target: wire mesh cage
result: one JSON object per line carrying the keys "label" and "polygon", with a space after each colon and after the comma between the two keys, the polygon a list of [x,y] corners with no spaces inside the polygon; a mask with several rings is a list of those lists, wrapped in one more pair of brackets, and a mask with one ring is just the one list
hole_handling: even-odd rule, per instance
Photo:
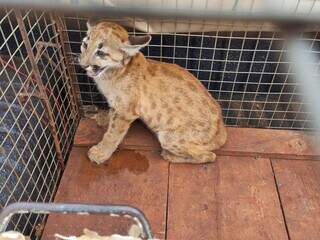
{"label": "wire mesh cage", "polygon": [[[160,29],[156,32],[150,31],[151,22],[133,19],[129,23],[129,31],[133,34],[146,34],[135,26],[144,25],[144,29],[152,35],[152,42],[142,51],[148,58],[160,61],[177,64],[189,71],[202,82],[207,89],[221,104],[225,123],[230,126],[288,129],[312,129],[311,120],[306,109],[307,104],[301,100],[301,93],[296,82],[291,79],[295,69],[290,68],[286,55],[287,51],[285,42],[281,33],[270,29],[257,31],[261,26],[256,25],[255,31],[252,25],[249,31],[245,28],[237,30],[226,31],[227,26],[217,25],[223,30],[203,32],[197,27],[198,32],[178,32],[176,28],[166,32],[166,21],[158,22]],[[76,84],[80,94],[80,103],[82,107],[94,106],[105,107],[107,103],[104,97],[100,94],[92,80],[88,78],[80,66],[75,65]],[[70,55],[80,53],[81,40],[85,37],[87,18],[69,16],[64,18],[69,38],[67,42],[70,46]],[[300,35],[314,53],[319,54],[319,36],[317,31],[309,31]],[[200,28],[213,29],[213,26],[202,24]],[[114,21],[124,22],[124,20],[110,19]],[[188,28],[192,28],[189,22]]]}
{"label": "wire mesh cage", "polygon": [[[56,24],[52,16],[44,12],[24,11],[9,9],[2,9],[0,25],[1,38],[0,97],[0,204],[1,208],[12,202],[31,201],[47,202],[52,200],[63,165],[72,142],[73,135],[76,128],[79,116],[76,109],[76,104],[72,95],[61,44]],[[24,214],[16,216],[11,222],[10,229],[15,229],[33,236],[37,233],[35,226],[43,220],[37,215]]]}
{"label": "wire mesh cage", "polygon": [[[66,161],[79,120],[88,109],[107,108],[107,101],[99,92],[95,84],[72,58],[74,54],[80,53],[80,45],[86,34],[88,16],[84,14],[67,13],[62,15],[47,11],[25,10],[2,8],[0,12],[0,180],[0,208],[14,202],[25,201],[48,202],[52,200]],[[152,42],[142,51],[147,58],[165,62],[177,64],[191,72],[221,104],[225,123],[229,126],[287,129],[312,130],[312,122],[308,108],[309,103],[302,100],[299,84],[291,79],[295,72],[286,56],[288,52],[283,34],[275,27],[268,23],[234,22],[180,19],[165,19],[114,17],[110,16],[104,20],[117,22],[125,26],[131,34],[152,34]],[[43,223],[44,217],[36,214],[22,214],[14,216],[8,228],[18,230],[33,238],[40,238],[41,228],[36,226]],[[208,8],[212,5],[221,10],[235,10],[246,8],[252,11],[259,6],[256,1],[236,1],[207,1],[198,1],[202,8]],[[308,27],[300,36],[309,47],[309,51],[319,56],[320,52],[320,37],[316,27]],[[297,4],[288,7],[293,12],[313,12],[320,8],[318,1],[297,1]],[[102,5],[129,6],[134,5],[134,1],[103,1]],[[167,5],[177,9],[181,1],[156,1],[160,6]],[[185,2],[189,10],[196,6],[195,1]],[[146,5],[154,9],[158,6],[146,1]],[[320,62],[312,63],[318,72]]]}

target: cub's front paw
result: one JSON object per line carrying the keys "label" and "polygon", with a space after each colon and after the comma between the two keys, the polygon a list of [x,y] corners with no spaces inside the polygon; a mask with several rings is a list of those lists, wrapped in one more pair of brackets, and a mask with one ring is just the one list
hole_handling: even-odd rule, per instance
{"label": "cub's front paw", "polygon": [[112,152],[107,151],[99,146],[100,145],[96,145],[96,146],[91,147],[88,152],[88,156],[91,161],[96,163],[99,164],[103,163],[104,162],[110,158],[112,154]]}

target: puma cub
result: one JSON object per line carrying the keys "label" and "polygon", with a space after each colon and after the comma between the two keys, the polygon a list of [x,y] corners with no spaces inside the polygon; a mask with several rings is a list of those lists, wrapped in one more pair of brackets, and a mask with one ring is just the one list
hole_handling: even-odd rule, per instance
{"label": "puma cub", "polygon": [[99,164],[109,159],[124,137],[133,121],[139,118],[156,134],[161,145],[163,158],[174,163],[202,163],[215,161],[216,156],[212,151],[221,147],[226,141],[227,136],[219,105],[196,78],[186,70],[176,65],[146,59],[139,50],[147,45],[151,40],[151,36],[129,36],[127,31],[122,27],[112,22],[101,22],[95,25],[88,24],[87,36],[83,40],[81,48],[80,64],[86,71],[88,76],[92,77],[101,92],[106,98],[111,108],[107,116],[100,112],[96,117],[98,124],[109,126],[101,142],[89,150],[88,155],[90,160]]}

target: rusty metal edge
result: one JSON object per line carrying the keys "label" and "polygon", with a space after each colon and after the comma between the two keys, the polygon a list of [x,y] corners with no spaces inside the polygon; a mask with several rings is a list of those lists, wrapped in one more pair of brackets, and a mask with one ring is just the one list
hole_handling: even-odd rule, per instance
{"label": "rusty metal edge", "polygon": [[74,116],[79,122],[80,120],[80,109],[79,105],[80,101],[78,98],[77,91],[79,92],[79,90],[76,91],[75,87],[77,87],[75,78],[73,76],[75,70],[73,66],[69,62],[67,56],[66,44],[64,43],[65,39],[63,28],[63,25],[62,27],[60,21],[61,19],[54,13],[49,13],[49,15],[51,19],[55,24],[53,26],[54,30],[58,33],[59,45],[60,43],[61,48],[58,49],[59,55],[65,64],[64,66],[63,73],[67,82],[67,86],[72,94],[71,98],[72,98],[73,101],[71,103],[75,112],[74,111]]}
{"label": "rusty metal edge", "polygon": [[20,10],[16,9],[14,9],[14,13],[17,20],[18,25],[23,41],[25,45],[26,49],[32,68],[33,73],[38,86],[39,92],[40,97],[44,104],[45,109],[48,116],[49,122],[49,127],[53,138],[56,151],[59,164],[62,169],[62,171],[65,167],[64,161],[60,144],[58,137],[57,129],[55,123],[53,114],[48,97],[45,91],[45,87],[41,79],[41,75],[38,66],[37,66],[34,54],[32,50],[31,44],[29,40],[27,31],[26,30]]}
{"label": "rusty metal edge", "polygon": [[87,204],[65,203],[46,203],[24,202],[18,202],[9,205],[1,211],[0,216],[0,232],[5,231],[7,225],[11,218],[14,214],[33,213],[44,214],[55,213],[66,214],[71,213],[75,213],[80,215],[89,214],[108,214],[115,217],[121,216],[126,217],[130,216],[136,223],[140,225],[147,239],[152,239],[152,233],[150,225],[147,219],[142,211],[137,208],[131,206],[125,205],[99,205]]}
{"label": "rusty metal edge", "polygon": [[78,86],[76,76],[76,72],[75,68],[73,64],[71,64],[70,60],[67,56],[67,53],[72,51],[71,50],[70,45],[65,42],[69,42],[69,38],[66,32],[66,27],[65,23],[61,17],[56,12],[52,14],[52,17],[56,24],[58,33],[59,33],[60,43],[62,47],[63,54],[67,68],[66,66],[66,72],[67,70],[69,76],[68,79],[70,82],[71,89],[74,96],[74,99],[76,103],[77,112],[81,115],[83,115],[83,112],[80,106],[80,98],[81,100],[79,85]]}

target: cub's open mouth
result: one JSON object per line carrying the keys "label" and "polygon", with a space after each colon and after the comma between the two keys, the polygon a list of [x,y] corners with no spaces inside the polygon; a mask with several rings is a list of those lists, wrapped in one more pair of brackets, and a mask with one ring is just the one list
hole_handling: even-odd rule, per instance
{"label": "cub's open mouth", "polygon": [[103,68],[99,68],[95,70],[87,71],[88,76],[92,77],[93,78],[98,76],[108,67],[101,67]]}

